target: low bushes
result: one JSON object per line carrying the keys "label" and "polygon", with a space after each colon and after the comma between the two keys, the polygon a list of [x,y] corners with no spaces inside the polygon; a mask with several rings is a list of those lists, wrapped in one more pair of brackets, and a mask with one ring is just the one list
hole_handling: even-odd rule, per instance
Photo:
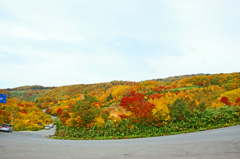
{"label": "low bushes", "polygon": [[145,125],[132,123],[129,119],[126,118],[116,125],[116,123],[111,120],[109,120],[103,124],[104,125],[100,128],[96,125],[90,128],[83,127],[79,128],[73,127],[66,127],[60,122],[57,123],[57,129],[55,133],[55,138],[64,139],[82,139],[86,140],[91,139],[116,139],[137,138],[157,136],[167,135],[172,134],[176,134],[188,132],[199,131],[208,129],[217,128],[235,125],[240,124],[240,106],[235,106],[231,107],[227,106],[225,106],[215,109],[214,108],[206,109],[202,111],[195,109],[184,119],[178,120],[171,119],[171,122],[164,125],[152,124]]}

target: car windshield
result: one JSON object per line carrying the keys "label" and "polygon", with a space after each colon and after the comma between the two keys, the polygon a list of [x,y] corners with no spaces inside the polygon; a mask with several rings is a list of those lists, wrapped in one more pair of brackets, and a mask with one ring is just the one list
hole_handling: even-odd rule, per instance
{"label": "car windshield", "polygon": [[2,127],[9,127],[9,124],[2,124]]}
{"label": "car windshield", "polygon": [[49,125],[44,126],[47,127],[49,127]]}

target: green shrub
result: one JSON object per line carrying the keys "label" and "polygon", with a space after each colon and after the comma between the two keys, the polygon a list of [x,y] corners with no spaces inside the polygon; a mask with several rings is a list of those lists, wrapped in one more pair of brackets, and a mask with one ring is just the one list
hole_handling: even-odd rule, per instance
{"label": "green shrub", "polygon": [[102,139],[116,139],[137,138],[167,135],[198,131],[235,125],[240,124],[240,106],[235,106],[231,107],[227,106],[221,107],[217,109],[209,108],[211,109],[206,109],[202,111],[198,109],[194,109],[190,114],[190,116],[186,116],[187,113],[189,113],[185,108],[183,101],[179,101],[172,105],[175,106],[180,106],[179,110],[183,110],[183,112],[179,115],[175,112],[172,114],[175,115],[175,119],[185,117],[187,117],[183,120],[175,120],[171,123],[158,127],[155,125],[147,125],[133,124],[128,120],[123,120],[117,128],[111,121],[106,122],[102,128],[99,128],[95,126],[89,129],[88,131],[86,127],[78,128],[68,127],[62,126],[60,122],[56,122],[57,124],[57,130],[55,133],[55,138],[66,139],[74,139],[89,140],[93,139],[97,140]]}

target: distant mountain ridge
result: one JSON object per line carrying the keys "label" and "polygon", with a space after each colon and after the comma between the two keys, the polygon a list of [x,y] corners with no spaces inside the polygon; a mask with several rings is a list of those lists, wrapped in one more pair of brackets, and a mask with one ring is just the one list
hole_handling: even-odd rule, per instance
{"label": "distant mountain ridge", "polygon": [[[201,73],[197,73],[199,74],[192,74],[182,75],[176,76],[172,76],[165,78],[160,78],[148,80],[143,80],[146,81],[158,81],[167,82],[165,81],[173,82],[174,81],[183,79],[187,77],[199,76],[204,75],[215,75],[213,74],[206,73],[208,74]],[[141,82],[143,82],[142,80]]]}
{"label": "distant mountain ridge", "polygon": [[[48,89],[53,89],[59,87],[65,87],[79,85],[84,85],[86,86],[99,84],[104,86],[105,85],[108,83],[125,82],[121,80],[120,81],[114,80],[109,82],[104,82],[89,84],[75,84],[71,85],[55,86],[51,86],[53,87],[47,86],[47,87],[40,85],[31,85],[33,86],[29,85],[23,86],[12,88],[0,89],[0,90],[15,91],[21,91],[33,89],[39,89],[37,90]],[[160,81],[165,82],[167,81],[172,82],[174,81],[183,79],[183,78],[196,76],[205,75],[215,75],[213,74],[206,73],[208,74],[201,73],[197,73],[199,74],[189,74],[176,76],[172,76],[165,78],[160,78],[145,80],[139,81],[141,82],[137,82],[135,83],[139,83],[145,81]],[[135,81],[127,81],[129,82],[133,82]]]}
{"label": "distant mountain ridge", "polygon": [[12,88],[0,89],[0,90],[15,91],[23,91],[33,89],[31,90],[38,89],[36,90],[48,89],[52,89],[57,87],[47,87],[39,85],[31,85],[33,86],[26,85],[28,86],[23,86]]}

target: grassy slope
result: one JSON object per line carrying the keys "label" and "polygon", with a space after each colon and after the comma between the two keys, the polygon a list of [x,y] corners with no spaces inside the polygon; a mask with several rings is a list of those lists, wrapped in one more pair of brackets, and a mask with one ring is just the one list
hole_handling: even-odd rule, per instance
{"label": "grassy slope", "polygon": [[177,88],[173,89],[173,91],[179,90],[178,91],[186,90],[190,90],[194,88],[199,88],[199,86],[185,86],[187,87]]}
{"label": "grassy slope", "polygon": [[9,91],[11,98],[15,97],[19,98],[23,96],[24,96],[24,94],[28,91]]}
{"label": "grassy slope", "polygon": [[[20,99],[22,98],[23,100],[25,97],[25,93],[26,95],[27,91],[9,91],[10,95],[11,98],[16,97]],[[26,99],[28,101],[35,101],[39,96],[40,98],[40,95],[36,93],[37,94],[34,94]],[[47,90],[44,94],[50,91],[52,90]]]}

